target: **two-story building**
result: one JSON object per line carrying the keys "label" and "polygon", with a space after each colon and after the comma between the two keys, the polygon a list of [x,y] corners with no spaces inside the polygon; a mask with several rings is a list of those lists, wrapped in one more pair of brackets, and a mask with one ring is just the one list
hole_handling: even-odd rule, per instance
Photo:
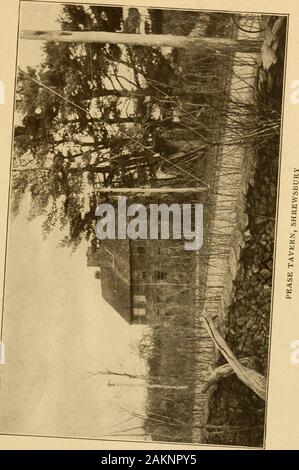
{"label": "two-story building", "polygon": [[172,317],[194,306],[195,290],[195,257],[193,252],[184,250],[184,243],[180,240],[131,240],[110,240],[98,241],[97,246],[88,249],[87,258],[87,264],[100,269],[101,286],[103,298],[127,321],[131,324],[137,324],[170,323]]}

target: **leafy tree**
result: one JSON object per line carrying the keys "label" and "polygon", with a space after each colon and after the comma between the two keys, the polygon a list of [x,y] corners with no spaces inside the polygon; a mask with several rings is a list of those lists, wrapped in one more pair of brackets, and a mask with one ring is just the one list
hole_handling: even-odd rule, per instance
{"label": "leafy tree", "polygon": [[[83,237],[89,238],[93,232],[94,213],[98,198],[98,186],[132,186],[156,183],[159,166],[169,172],[172,167],[174,179],[181,178],[177,169],[184,167],[192,178],[192,167],[200,141],[186,145],[185,137],[176,143],[171,142],[182,124],[173,122],[174,108],[183,108],[172,94],[171,80],[175,83],[175,74],[170,60],[165,58],[157,47],[123,46],[104,44],[61,43],[47,42],[44,46],[44,59],[37,69],[20,70],[17,87],[17,97],[18,123],[15,129],[15,154],[13,166],[13,208],[16,213],[24,194],[29,191],[32,199],[31,217],[46,213],[43,229],[46,234],[57,224],[69,230],[69,237],[64,243],[76,246]],[[138,9],[130,8],[128,16],[124,22],[121,8],[90,6],[64,5],[59,21],[62,30],[137,31],[140,23]],[[172,131],[164,138],[165,130]],[[157,161],[154,155],[162,156]]]}
{"label": "leafy tree", "polygon": [[[125,81],[117,84],[114,78],[119,76],[118,67],[121,63],[125,66],[124,52],[117,46],[104,45],[62,44],[49,42],[44,45],[44,60],[38,69],[28,68],[25,73],[20,70],[17,87],[17,109],[20,119],[15,128],[15,154],[13,168],[13,208],[16,213],[24,194],[29,190],[32,200],[31,218],[41,214],[47,214],[42,228],[47,234],[58,222],[62,228],[69,227],[69,242],[77,245],[83,236],[89,237],[94,230],[90,227],[98,201],[96,195],[98,185],[106,186],[116,184],[133,185],[136,177],[140,185],[153,176],[151,153],[146,151],[146,141],[142,131],[133,125],[151,118],[139,104],[134,104],[135,96]],[[122,8],[111,8],[91,7],[87,10],[81,6],[68,5],[64,7],[59,21],[63,30],[91,29],[113,31],[121,28],[122,18]],[[133,102],[134,114],[123,113],[124,101]],[[143,89],[139,94],[143,102],[146,96]],[[137,141],[144,141],[144,147],[139,146]],[[83,194],[90,193],[88,202]],[[84,209],[86,203],[89,209]]]}

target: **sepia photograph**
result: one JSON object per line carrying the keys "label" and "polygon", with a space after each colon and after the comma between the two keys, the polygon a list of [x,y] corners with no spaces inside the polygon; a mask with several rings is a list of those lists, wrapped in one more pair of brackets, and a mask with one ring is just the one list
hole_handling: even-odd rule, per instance
{"label": "sepia photograph", "polygon": [[263,448],[267,429],[267,406],[276,233],[288,23],[288,14],[153,7],[21,0],[20,4],[15,83],[13,135],[1,340],[5,348],[5,367],[0,369],[0,433],[12,435]]}

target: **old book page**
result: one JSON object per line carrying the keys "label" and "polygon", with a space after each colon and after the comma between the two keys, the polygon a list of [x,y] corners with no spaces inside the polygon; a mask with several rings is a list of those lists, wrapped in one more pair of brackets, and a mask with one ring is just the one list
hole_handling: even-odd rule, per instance
{"label": "old book page", "polygon": [[299,120],[299,74],[297,56],[299,8],[295,1],[225,1],[149,2],[72,2],[2,0],[0,99],[1,138],[1,272],[3,288],[1,322],[0,391],[0,448],[34,448],[113,449],[239,448],[298,449],[299,335],[297,246],[299,171],[297,148],[297,124]]}

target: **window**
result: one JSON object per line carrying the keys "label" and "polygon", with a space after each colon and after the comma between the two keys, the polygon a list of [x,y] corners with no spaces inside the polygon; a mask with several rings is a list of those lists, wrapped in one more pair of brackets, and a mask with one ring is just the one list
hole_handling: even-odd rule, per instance
{"label": "window", "polygon": [[145,285],[143,284],[134,284],[132,290],[133,295],[145,295]]}
{"label": "window", "polygon": [[156,273],[156,278],[159,280],[165,280],[167,278],[167,274],[166,272],[158,271]]}
{"label": "window", "polygon": [[142,271],[134,271],[134,275],[133,273],[134,279],[135,279],[139,281],[143,280],[144,278],[145,280],[146,274],[146,273]]}
{"label": "window", "polygon": [[133,311],[134,317],[142,318],[145,317],[146,313],[146,312],[145,308],[133,308]]}
{"label": "window", "polygon": [[145,303],[146,298],[145,295],[134,295],[133,297],[134,303],[139,302]]}

